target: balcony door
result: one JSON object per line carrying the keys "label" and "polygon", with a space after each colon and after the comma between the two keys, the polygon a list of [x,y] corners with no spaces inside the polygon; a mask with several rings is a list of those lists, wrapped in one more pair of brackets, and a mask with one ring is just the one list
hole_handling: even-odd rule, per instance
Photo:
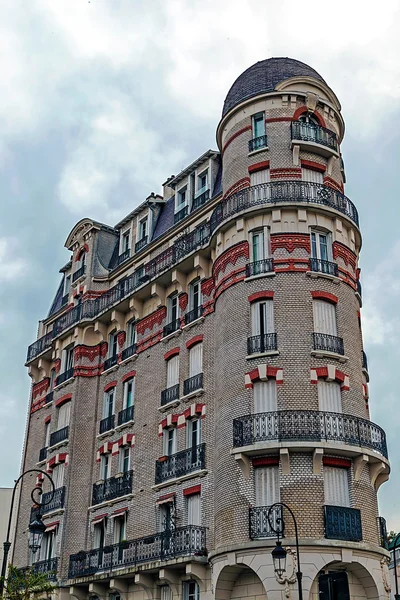
{"label": "balcony door", "polygon": [[347,572],[343,571],[339,571],[337,572],[333,572],[321,574],[320,573],[318,582],[319,586],[319,600],[350,600],[348,577]]}
{"label": "balcony door", "polygon": [[203,358],[203,345],[201,341],[192,347],[189,351],[189,376],[190,378],[202,373],[203,369],[203,364],[202,366]]}
{"label": "balcony door", "polygon": [[323,184],[323,178],[324,180],[323,172],[312,169],[302,168],[302,180],[305,181],[313,183],[322,184]]}
{"label": "balcony door", "polygon": [[324,480],[325,500],[325,504],[331,506],[350,507],[349,476],[347,468],[324,466]]}
{"label": "balcony door", "polygon": [[337,337],[336,309],[335,305],[330,302],[324,300],[314,299],[313,304],[314,332],[333,336]]}
{"label": "balcony door", "polygon": [[[311,257],[317,261],[332,261],[331,250],[331,239],[329,234],[316,231],[311,231]],[[317,265],[322,268],[312,270],[316,270],[323,271],[323,265]]]}
{"label": "balcony door", "polygon": [[55,557],[56,527],[58,526],[54,526],[54,528],[50,531],[46,531],[44,535],[40,551],[40,560],[49,560]]}
{"label": "balcony door", "polygon": [[255,383],[253,388],[254,408],[254,430],[261,440],[276,439],[278,435],[277,395],[276,379],[272,379],[267,381],[260,381]]}
{"label": "balcony door", "polygon": [[259,302],[255,302],[251,304],[252,336],[261,336],[262,339],[265,334],[274,333],[274,324],[273,301],[272,299]]}
{"label": "balcony door", "polygon": [[[266,537],[271,536],[272,532],[267,516],[269,507],[280,500],[279,465],[274,466],[257,467],[254,471],[255,475],[255,502],[256,506],[259,510],[256,511],[257,528],[262,537]],[[281,514],[275,510],[271,515],[272,524],[277,528],[276,518]]]}

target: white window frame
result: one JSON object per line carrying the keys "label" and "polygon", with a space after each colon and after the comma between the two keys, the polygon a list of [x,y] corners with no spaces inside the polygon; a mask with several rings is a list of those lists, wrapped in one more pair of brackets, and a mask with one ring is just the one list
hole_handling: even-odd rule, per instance
{"label": "white window frame", "polygon": [[127,347],[129,347],[135,344],[136,342],[136,321],[135,319],[131,319],[127,324]]}
{"label": "white window frame", "polygon": [[342,408],[341,385],[338,381],[329,381],[319,378],[317,386],[319,406],[319,411],[324,412],[342,413]]}
{"label": "white window frame", "polygon": [[195,580],[192,580],[188,581],[184,581],[183,584],[183,600],[200,600],[200,589],[198,584]]}
{"label": "white window frame", "polygon": [[[176,427],[172,427],[164,429],[163,436],[163,452],[164,456],[171,456],[177,453],[177,432]],[[170,445],[171,442],[171,447]]]}
{"label": "white window frame", "polygon": [[100,480],[106,480],[110,478],[111,466],[111,453],[106,453],[101,455],[100,464]]}
{"label": "white window frame", "polygon": [[[147,236],[148,236],[149,224],[149,218],[147,214],[146,216],[139,219],[138,228],[138,234],[137,241],[141,241],[143,239]],[[145,232],[143,235],[143,231]]]}
{"label": "white window frame", "polygon": [[93,527],[93,549],[98,549],[104,547],[105,540],[106,536],[106,521],[104,518],[100,523],[96,523]]}
{"label": "white window frame", "polygon": [[160,600],[173,600],[172,590],[169,585],[165,584],[160,586]]}
{"label": "white window frame", "polygon": [[325,504],[333,506],[351,507],[349,472],[348,468],[324,466],[324,484]]}
{"label": "white window frame", "polygon": [[[123,385],[123,409],[125,409],[131,406],[134,406],[135,400],[135,377],[131,377],[131,378],[125,381]],[[129,388],[132,387],[131,394],[131,404],[128,405],[128,400]]]}
{"label": "white window frame", "polygon": [[[180,188],[177,192],[176,197],[175,209],[175,213],[177,213],[188,205],[189,193],[189,188],[188,184],[186,184]],[[184,199],[182,202],[182,195],[184,192]]]}
{"label": "white window frame", "polygon": [[[129,472],[130,468],[131,458],[131,446],[127,445],[126,446],[122,446],[119,451],[118,468],[119,473],[125,473]],[[126,457],[128,460],[128,468],[124,470],[124,464]]]}
{"label": "white window frame", "polygon": [[[111,332],[108,337],[108,358],[112,358],[118,354],[118,333],[115,329],[115,331]],[[115,352],[112,351],[115,349]]]}
{"label": "white window frame", "polygon": [[272,298],[270,299],[264,299],[251,303],[251,328],[252,336],[260,336],[271,333],[275,333],[274,312],[274,302]]}
{"label": "white window frame", "polygon": [[192,494],[186,497],[186,524],[189,525],[201,526],[202,522],[201,513],[201,493]]}
{"label": "white window frame", "polygon": [[59,430],[69,425],[70,421],[71,411],[71,400],[68,400],[58,407],[57,412],[57,430]]}
{"label": "white window frame", "polygon": [[336,305],[327,300],[316,298],[313,301],[313,314],[314,332],[337,337],[338,333]]}
{"label": "white window frame", "polygon": [[52,474],[52,479],[56,490],[57,489],[62,488],[64,483],[65,469],[65,463],[64,462],[60,463],[59,463],[53,467]]}
{"label": "white window frame", "polygon": [[[189,311],[191,311],[201,306],[202,305],[201,282],[200,278],[197,278],[189,284]],[[194,304],[194,300],[196,296],[195,292],[197,288],[197,294],[198,302],[196,306]]]}
{"label": "white window frame", "polygon": [[50,445],[50,439],[51,425],[51,421],[47,421],[49,422],[45,423],[45,438],[44,447],[49,447]]}
{"label": "white window frame", "polygon": [[61,372],[63,373],[67,371],[71,368],[73,367],[74,361],[74,344],[72,344],[63,349],[62,356],[62,367]]}
{"label": "white window frame", "polygon": [[[131,246],[131,233],[130,229],[128,229],[121,233],[120,254],[124,253],[125,251],[130,250]],[[128,243],[126,248],[126,239]]]}
{"label": "white window frame", "polygon": [[[209,171],[208,166],[207,168],[198,174],[196,180],[196,192],[194,197],[196,198],[201,195],[209,189]],[[201,180],[204,176],[206,179],[206,183],[203,185],[201,185]]]}
{"label": "white window frame", "polygon": [[[255,262],[266,259],[270,257],[270,242],[269,227],[262,227],[264,228],[255,229],[249,232],[250,234],[251,258],[251,262]],[[255,236],[260,237],[262,243],[261,256],[255,260],[255,253],[254,238]]]}
{"label": "white window frame", "polygon": [[69,294],[71,286],[71,274],[63,276],[65,277],[64,278],[63,295],[64,296],[68,294]]}
{"label": "white window frame", "polygon": [[277,390],[276,379],[271,378],[266,381],[256,381],[253,386],[253,393],[254,413],[256,414],[268,412],[275,412],[278,410],[277,405]]}
{"label": "white window frame", "polygon": [[324,173],[321,171],[315,169],[311,169],[306,167],[302,167],[302,180],[307,182],[314,183],[323,184],[324,177]]}
{"label": "white window frame", "polygon": [[[202,443],[202,419],[199,417],[191,419],[187,419],[186,445],[187,449],[194,448],[198,446]],[[194,445],[193,443],[193,437],[196,437]]]}
{"label": "white window frame", "polygon": [[124,514],[114,517],[114,529],[113,533],[114,543],[115,544],[121,543],[122,541],[126,541],[126,524],[127,526],[126,512],[122,513]]}
{"label": "white window frame", "polygon": [[[333,261],[332,247],[332,236],[331,232],[324,231],[316,229],[311,229],[310,232],[311,254],[312,258],[320,260]],[[326,239],[326,258],[322,258],[321,247],[321,236],[324,236]]]}
{"label": "white window frame", "polygon": [[45,532],[43,536],[42,543],[40,550],[40,560],[49,560],[56,556],[56,552],[57,532],[58,527],[50,531]]}
{"label": "white window frame", "polygon": [[167,364],[167,382],[166,387],[167,389],[176,385],[179,383],[179,370],[180,366],[179,361],[179,354],[176,354],[168,359],[166,362]]}
{"label": "white window frame", "polygon": [[[103,404],[103,418],[107,418],[115,414],[115,387],[112,387],[111,389],[105,392],[104,391]],[[112,409],[111,414],[109,409],[110,405]]]}
{"label": "white window frame", "polygon": [[[175,292],[168,297],[167,302],[167,323],[171,323],[176,320],[180,317],[178,294],[179,293]],[[171,318],[174,311],[174,302],[176,299],[176,314],[175,318]]]}
{"label": "white window frame", "polygon": [[203,342],[198,342],[189,349],[189,378],[193,377],[203,372]]}
{"label": "white window frame", "polygon": [[[265,135],[266,130],[265,125],[265,112],[260,112],[253,115],[252,116],[252,129],[253,139],[255,139],[264,135]],[[256,122],[260,122],[260,120],[263,124],[263,133],[257,133],[256,128]]]}

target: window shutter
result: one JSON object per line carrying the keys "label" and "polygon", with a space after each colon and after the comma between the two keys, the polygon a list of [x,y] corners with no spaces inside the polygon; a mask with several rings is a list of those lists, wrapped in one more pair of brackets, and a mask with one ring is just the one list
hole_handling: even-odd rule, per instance
{"label": "window shutter", "polygon": [[337,336],[336,313],[335,305],[329,302],[323,300],[315,299],[313,302],[314,324],[314,330],[318,333],[322,333],[330,335]]}
{"label": "window shutter", "polygon": [[280,500],[279,477],[279,466],[272,466],[270,467],[255,468],[255,481],[256,503],[257,506],[270,506]]}
{"label": "window shutter", "polygon": [[200,494],[195,494],[187,497],[187,525],[201,525],[201,509]]}
{"label": "window shutter", "polygon": [[54,467],[52,477],[54,484],[55,488],[57,489],[63,486],[64,474],[64,463],[60,463]]}
{"label": "window shutter", "polygon": [[167,362],[167,388],[171,387],[179,383],[179,354],[170,358]]}
{"label": "window shutter", "polygon": [[203,367],[202,366],[203,345],[201,342],[196,344],[190,349],[189,354],[189,377],[192,377],[202,372]]}
{"label": "window shutter", "polygon": [[252,328],[252,332],[253,336],[260,335],[260,309],[259,304],[260,303],[256,302],[251,304],[251,312]]}
{"label": "window shutter", "polygon": [[323,380],[318,380],[318,388],[319,410],[323,411],[341,413],[342,411],[341,400],[341,393],[340,384],[336,382],[330,382]]}
{"label": "window shutter", "polygon": [[252,332],[253,336],[269,333],[274,333],[275,330],[274,325],[274,316],[273,299],[269,300],[264,300],[261,302],[255,302],[251,304]]}
{"label": "window shutter", "polygon": [[263,302],[264,306],[264,315],[265,329],[265,333],[274,333],[275,329],[274,328],[274,319],[273,300],[271,299],[272,300],[267,300]]}
{"label": "window shutter", "polygon": [[324,468],[325,503],[329,505],[346,507],[350,507],[349,483],[348,480],[348,470],[343,468],[330,467],[326,466]]}
{"label": "window shutter", "polygon": [[323,173],[312,169],[302,168],[302,179],[305,181],[321,184],[323,184]]}
{"label": "window shutter", "polygon": [[60,406],[58,414],[58,423],[57,425],[58,429],[61,429],[69,424],[70,418],[70,416],[71,402],[66,402]]}
{"label": "window shutter", "polygon": [[270,170],[268,169],[262,169],[250,174],[250,184],[251,186],[256,185],[267,183],[269,183],[270,179]]}
{"label": "window shutter", "polygon": [[277,410],[277,396],[276,383],[275,379],[271,380],[265,381],[260,381],[255,383],[253,388],[254,394],[254,413],[272,412]]}

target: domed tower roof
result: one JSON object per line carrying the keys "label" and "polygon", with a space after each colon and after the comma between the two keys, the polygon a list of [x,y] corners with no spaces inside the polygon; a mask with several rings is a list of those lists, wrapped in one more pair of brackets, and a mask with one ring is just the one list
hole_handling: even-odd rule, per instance
{"label": "domed tower roof", "polygon": [[326,83],[322,77],[311,67],[300,61],[285,57],[278,58],[270,58],[256,63],[243,72],[236,80],[231,87],[226,97],[223,108],[222,116],[246,99],[253,97],[257,95],[273,91],[280,82],[293,77],[304,76],[312,77]]}

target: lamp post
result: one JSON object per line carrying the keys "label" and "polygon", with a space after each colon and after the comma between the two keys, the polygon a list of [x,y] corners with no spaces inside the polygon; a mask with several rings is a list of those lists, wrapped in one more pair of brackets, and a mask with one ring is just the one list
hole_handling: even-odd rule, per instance
{"label": "lamp post", "polygon": [[398,589],[398,578],[397,574],[396,555],[396,550],[400,545],[399,546],[397,545],[400,538],[400,533],[398,533],[394,539],[393,542],[393,556],[394,568],[395,588],[396,592],[394,596],[395,600],[400,600],[400,597]]}
{"label": "lamp post", "polygon": [[[280,537],[284,538],[285,524],[283,517],[283,512],[282,510],[280,516],[276,516],[274,521],[271,518],[273,513],[277,507],[287,509],[292,517],[294,523],[296,544],[297,566],[296,576],[298,584],[298,590],[299,600],[303,600],[302,583],[302,574],[300,566],[300,559],[297,524],[293,511],[285,503],[279,502],[274,504],[268,509],[267,517],[269,525],[272,531],[277,534],[277,538],[276,547],[273,549],[272,554],[274,569],[277,574],[281,576],[286,569],[286,558],[287,552],[282,546],[280,539]],[[400,598],[396,598],[396,600],[400,600]]]}
{"label": "lamp post", "polygon": [[0,584],[0,597],[2,596],[7,568],[8,554],[11,546],[10,537],[10,533],[15,495],[18,484],[25,475],[34,473],[38,473],[47,477],[51,484],[51,493],[47,502],[43,503],[40,502],[40,497],[43,493],[40,487],[35,486],[31,492],[31,497],[34,504],[38,507],[38,511],[29,525],[29,546],[34,554],[39,550],[44,533],[46,528],[42,521],[42,516],[39,508],[50,503],[54,497],[55,489],[54,483],[51,477],[46,472],[39,469],[29,469],[21,474],[19,478],[15,482],[12,495],[7,532],[6,539],[3,544],[3,557]]}

